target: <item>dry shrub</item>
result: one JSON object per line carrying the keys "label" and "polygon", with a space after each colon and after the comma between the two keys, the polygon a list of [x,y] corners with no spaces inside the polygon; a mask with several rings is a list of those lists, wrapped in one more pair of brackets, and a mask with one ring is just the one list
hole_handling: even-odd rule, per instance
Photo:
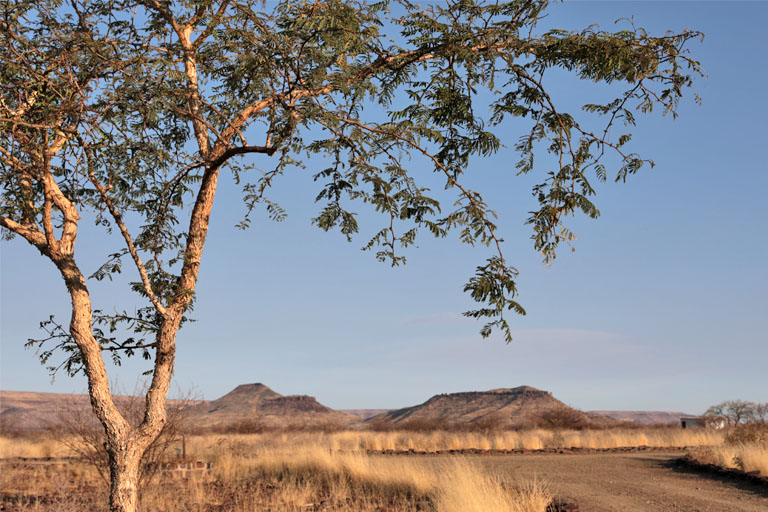
{"label": "dry shrub", "polygon": [[725,436],[725,443],[729,445],[750,444],[762,445],[768,447],[768,423],[760,422],[756,422],[738,425],[730,429]]}
{"label": "dry shrub", "polygon": [[736,425],[728,429],[724,437],[723,445],[701,450],[692,451],[691,455],[700,462],[714,464],[726,468],[735,468],[746,472],[757,471],[764,475],[768,475],[768,424],[761,421]]}
{"label": "dry shrub", "polygon": [[567,408],[561,408],[543,412],[535,422],[536,426],[540,428],[553,429],[560,429],[581,430],[590,426],[589,420],[579,411]]}
{"label": "dry shrub", "polygon": [[396,429],[399,430],[413,432],[421,432],[446,431],[454,430],[453,425],[445,418],[440,417],[436,418],[420,418],[408,420],[396,425]]}
{"label": "dry shrub", "polygon": [[255,434],[268,432],[269,430],[264,422],[256,420],[245,419],[245,420],[224,425],[219,425],[211,427],[207,429],[198,429],[196,433],[203,433],[207,431],[211,433],[222,434]]}
{"label": "dry shrub", "polygon": [[741,446],[735,460],[736,464],[744,471],[748,472],[755,471],[759,471],[763,476],[768,476],[768,445],[764,444],[746,444]]}
{"label": "dry shrub", "polygon": [[300,423],[291,423],[284,425],[269,423],[260,420],[252,419],[247,419],[239,421],[207,427],[202,427],[194,428],[191,432],[197,435],[217,434],[221,435],[236,434],[255,434],[278,433],[328,433],[337,432],[345,430],[347,426],[339,422],[331,421],[310,424]]}
{"label": "dry shrub", "polygon": [[[109,465],[105,433],[92,410],[70,400],[58,413],[58,422],[48,428],[50,435],[61,442],[71,453],[96,469],[104,482],[109,483]],[[167,420],[160,434],[150,445],[142,457],[139,472],[139,485],[145,488],[158,471],[160,462],[168,457],[172,450],[181,444],[186,433],[188,421],[185,415],[185,407],[195,401],[191,398],[186,397],[174,401],[173,405],[167,407]],[[145,404],[144,389],[138,386],[131,395],[119,395],[114,397],[117,408],[131,425],[136,426],[143,420]]]}
{"label": "dry shrub", "polygon": [[503,430],[504,420],[502,416],[495,414],[489,414],[466,424],[465,429],[463,430],[470,432],[477,432],[489,435]]}
{"label": "dry shrub", "polygon": [[411,419],[397,423],[388,418],[380,418],[368,421],[364,429],[375,432],[391,432],[395,431],[424,433],[437,432],[480,432],[488,434],[510,430],[502,416],[495,414],[490,414],[468,422],[463,421],[453,422],[444,417],[430,418],[419,418]]}
{"label": "dry shrub", "polygon": [[768,446],[760,444],[746,444],[725,444],[720,446],[703,449],[695,450],[691,452],[691,456],[698,461],[703,463],[716,465],[725,468],[739,469],[746,472],[758,471],[763,475],[768,475]]}

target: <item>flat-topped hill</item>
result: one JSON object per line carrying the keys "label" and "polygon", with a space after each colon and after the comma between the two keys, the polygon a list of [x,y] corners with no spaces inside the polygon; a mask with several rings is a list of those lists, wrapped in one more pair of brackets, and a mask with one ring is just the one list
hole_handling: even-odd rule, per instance
{"label": "flat-topped hill", "polygon": [[[680,417],[689,415],[677,412],[655,411],[592,411],[585,413],[572,408],[553,397],[551,393],[528,386],[442,394],[436,395],[420,405],[394,410],[370,410],[366,409],[339,411],[327,407],[308,395],[281,395],[262,383],[242,384],[225,395],[213,401],[167,401],[170,407],[186,407],[192,427],[210,428],[249,423],[270,428],[296,427],[301,428],[361,426],[361,421],[399,428],[417,425],[421,428],[448,426],[470,426],[486,428],[516,428],[532,426],[566,427],[571,426],[589,426],[610,427],[628,421],[645,424],[679,424]],[[0,391],[0,430],[27,429],[41,429],[61,423],[61,418],[77,410],[90,416],[90,401],[87,395],[6,391]],[[136,399],[127,397],[116,397],[117,402]]]}
{"label": "flat-topped hill", "polygon": [[391,411],[370,418],[367,422],[400,426],[408,423],[424,425],[446,423],[454,425],[487,423],[499,428],[510,428],[530,426],[549,423],[555,426],[559,423],[588,425],[592,423],[592,418],[588,415],[570,407],[553,397],[551,393],[528,386],[520,386],[513,388],[499,388],[486,391],[471,391],[436,395],[420,405]]}
{"label": "flat-topped hill", "polygon": [[283,396],[261,383],[241,385],[222,397],[212,401],[191,407],[187,410],[187,416],[194,427],[222,427],[250,422],[273,428],[290,427],[312,427],[326,425],[346,426],[359,420],[355,417],[329,408],[321,404],[313,397],[305,395],[297,395]]}

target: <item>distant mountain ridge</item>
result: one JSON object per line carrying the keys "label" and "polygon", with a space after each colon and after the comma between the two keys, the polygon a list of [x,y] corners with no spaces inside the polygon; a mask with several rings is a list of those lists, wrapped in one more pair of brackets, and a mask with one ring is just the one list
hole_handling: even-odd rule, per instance
{"label": "distant mountain ridge", "polygon": [[[91,408],[89,396],[85,394],[69,394],[14,391],[0,391],[0,429],[40,430],[60,424],[64,416],[77,411],[81,412],[90,412]],[[180,401],[171,399],[166,402],[171,407],[189,403],[196,404],[201,401]],[[118,395],[114,397],[115,401],[119,405],[120,401],[129,399],[129,397]],[[92,419],[96,421],[95,414]]]}
{"label": "distant mountain ridge", "polygon": [[[664,411],[592,411],[585,413],[572,408],[553,397],[551,393],[528,386],[439,394],[419,405],[392,410],[378,409],[334,410],[320,403],[313,397],[306,395],[281,395],[262,383],[241,384],[225,395],[213,401],[192,401],[187,410],[192,426],[204,428],[219,427],[248,422],[271,428],[332,426],[358,428],[365,423],[387,423],[397,428],[420,422],[426,425],[430,423],[479,425],[484,423],[499,428],[517,428],[534,425],[541,420],[575,422],[587,425],[611,426],[623,421],[631,421],[642,424],[679,424],[680,418],[689,414]],[[87,395],[7,391],[0,391],[0,429],[42,429],[60,422],[61,413],[73,407],[83,411],[90,411],[90,402]],[[179,405],[183,402],[168,400],[170,406]]]}
{"label": "distant mountain ridge", "polygon": [[621,421],[631,422],[648,425],[675,424],[680,424],[681,417],[689,417],[693,415],[687,413],[670,411],[589,411],[589,414],[608,417]]}

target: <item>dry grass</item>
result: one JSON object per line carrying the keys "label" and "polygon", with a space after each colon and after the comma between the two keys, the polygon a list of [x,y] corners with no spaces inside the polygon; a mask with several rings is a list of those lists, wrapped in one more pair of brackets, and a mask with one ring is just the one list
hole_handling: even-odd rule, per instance
{"label": "dry grass", "polygon": [[[318,446],[331,451],[353,452],[364,451],[406,451],[411,450],[432,452],[448,450],[476,449],[483,450],[507,450],[522,449],[533,450],[549,448],[591,448],[598,449],[641,446],[658,447],[682,447],[715,446],[723,444],[723,431],[706,429],[651,428],[645,429],[566,430],[549,430],[541,429],[492,432],[487,434],[472,432],[375,432],[367,431],[267,433],[255,434],[212,434],[191,436],[186,443],[190,451],[210,460],[226,457],[227,450],[220,450],[225,445],[232,448],[234,454],[241,448],[251,451],[271,447],[289,447],[293,449]],[[60,457],[73,455],[65,442],[42,435],[34,437],[5,437],[0,434],[0,458],[23,457]]]}
{"label": "dry grass", "polygon": [[643,446],[659,447],[716,445],[722,442],[722,435],[714,431],[706,430],[695,431],[679,429],[665,429],[565,430],[559,431],[537,429],[533,430],[500,432],[485,435],[478,433],[457,433],[439,432],[419,434],[395,433],[360,434],[360,441],[367,450],[406,450],[433,451],[457,449],[503,450],[522,449],[534,450],[549,448],[592,448],[596,449]]}
{"label": "dry grass", "polygon": [[[195,437],[187,441],[188,452],[193,458],[213,461],[213,474],[202,478],[150,484],[141,495],[141,509],[147,511],[234,512],[278,510],[283,511],[343,511],[382,510],[448,512],[467,511],[544,512],[552,497],[540,482],[517,481],[494,474],[468,459],[457,457],[429,458],[367,455],[354,434],[293,434],[287,435],[238,435]],[[2,465],[0,481],[5,496],[11,494],[14,500],[5,510],[56,512],[66,510],[97,510],[103,508],[107,491],[94,470],[79,464],[35,464],[19,461]],[[14,443],[5,444],[6,456],[32,455],[42,441],[13,439]],[[341,446],[352,441],[358,450],[342,451]]]}
{"label": "dry grass", "polygon": [[749,443],[744,443],[740,444],[727,444],[720,446],[696,450],[690,454],[700,462],[714,464],[726,468],[730,468],[739,469],[746,472],[758,471],[763,475],[768,475],[768,448],[765,444]]}
{"label": "dry grass", "polygon": [[[536,430],[482,433],[476,432],[378,432],[364,431],[206,435],[190,436],[186,442],[188,456],[213,462],[213,473],[205,477],[173,482],[160,481],[147,487],[141,497],[141,510],[157,512],[324,511],[395,510],[406,512],[428,511],[435,512],[543,512],[552,498],[543,482],[517,479],[513,476],[489,473],[475,459],[459,457],[419,457],[370,455],[369,451],[402,450],[428,451],[472,449],[493,450],[559,448],[609,448],[639,446],[714,446],[723,444],[723,432],[703,429],[651,429],[578,430]],[[105,486],[92,469],[78,464],[37,466],[19,462],[0,467],[0,488],[10,490],[22,499],[7,510],[57,512],[61,510],[98,510],[106,498]],[[32,437],[0,438],[0,458],[69,456],[64,443],[42,436]],[[768,455],[745,445],[710,449],[710,453],[725,465],[741,464],[744,469],[764,471]]]}
{"label": "dry grass", "polygon": [[722,467],[740,469],[747,472],[758,471],[763,475],[768,475],[768,447],[760,444],[739,444],[735,445],[726,445],[693,451],[692,455],[701,462],[715,464]]}
{"label": "dry grass", "polygon": [[331,433],[247,434],[220,436],[212,435],[194,436],[189,444],[202,453],[210,452],[210,447],[215,447],[217,440],[225,439],[242,447],[279,446],[288,444],[297,447],[306,445],[321,446],[333,451],[353,452],[360,451],[406,451],[411,450],[431,452],[468,449],[491,450],[507,450],[522,449],[533,450],[549,448],[592,448],[596,449],[643,446],[660,447],[713,446],[723,443],[723,435],[720,431],[705,429],[655,428],[653,429],[573,430],[556,431],[539,429],[523,431],[506,431],[486,434],[467,432],[384,432],[350,431]]}
{"label": "dry grass", "polygon": [[437,510],[441,512],[485,512],[489,511],[510,512],[545,511],[553,497],[547,487],[537,480],[528,481],[512,488],[497,476],[489,474],[476,467],[466,459],[452,458],[441,467],[441,484],[436,495]]}
{"label": "dry grass", "polygon": [[700,462],[715,464],[721,467],[739,469],[746,472],[758,471],[763,475],[768,476],[768,423],[762,422],[753,422],[733,427],[724,432],[724,439],[721,445],[704,449],[693,450],[691,455]]}
{"label": "dry grass", "polygon": [[493,433],[485,435],[477,433],[436,432],[428,433],[347,431],[335,433],[243,434],[220,436],[213,435],[193,436],[187,443],[194,451],[214,457],[218,450],[217,445],[225,441],[246,450],[288,445],[298,448],[305,446],[320,446],[331,451],[349,452],[370,451],[406,451],[410,450],[430,452],[473,449],[486,450],[509,450],[520,449],[533,450],[549,448],[590,448],[599,449],[642,446],[659,447],[687,447],[720,445],[723,440],[723,434],[714,430],[653,429],[646,431],[634,429],[629,430],[571,431],[532,430]]}
{"label": "dry grass", "polygon": [[7,437],[0,435],[0,459],[16,457],[41,458],[70,456],[71,452],[61,440],[54,439],[44,434],[34,437],[23,436],[25,437]]}
{"label": "dry grass", "polygon": [[[333,510],[368,510],[366,505],[383,504],[398,510],[434,510],[438,512],[478,511],[525,512],[544,511],[553,498],[544,486],[537,482],[514,483],[488,473],[481,467],[462,457],[452,457],[425,464],[423,460],[409,457],[370,456],[361,451],[340,451],[328,447],[334,444],[338,446],[340,439],[338,434],[308,436],[295,434],[291,436],[240,435],[222,437],[210,444],[211,438],[195,438],[192,443],[193,448],[213,458],[216,476],[224,480],[242,480],[257,479],[262,482],[278,482],[283,496],[275,496],[281,511],[319,497]],[[354,508],[348,508],[350,503],[355,503]]]}

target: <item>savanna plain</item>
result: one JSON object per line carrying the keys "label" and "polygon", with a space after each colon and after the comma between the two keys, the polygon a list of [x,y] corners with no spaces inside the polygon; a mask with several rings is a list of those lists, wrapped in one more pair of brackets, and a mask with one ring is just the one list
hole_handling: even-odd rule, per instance
{"label": "savanna plain", "polygon": [[[527,512],[561,510],[648,510],[753,511],[768,510],[768,485],[711,475],[678,466],[675,461],[686,453],[699,461],[768,476],[768,440],[762,427],[721,429],[664,427],[585,429],[539,429],[468,431],[434,430],[328,430],[248,433],[207,431],[173,436],[144,468],[139,503],[143,511],[282,511]],[[87,456],[94,443],[80,433],[53,431],[35,433],[5,430],[0,438],[0,511],[45,511],[100,510],[107,501],[108,479],[97,455]],[[181,477],[164,471],[163,461],[180,459],[182,449],[185,460],[210,462],[210,469]]]}

